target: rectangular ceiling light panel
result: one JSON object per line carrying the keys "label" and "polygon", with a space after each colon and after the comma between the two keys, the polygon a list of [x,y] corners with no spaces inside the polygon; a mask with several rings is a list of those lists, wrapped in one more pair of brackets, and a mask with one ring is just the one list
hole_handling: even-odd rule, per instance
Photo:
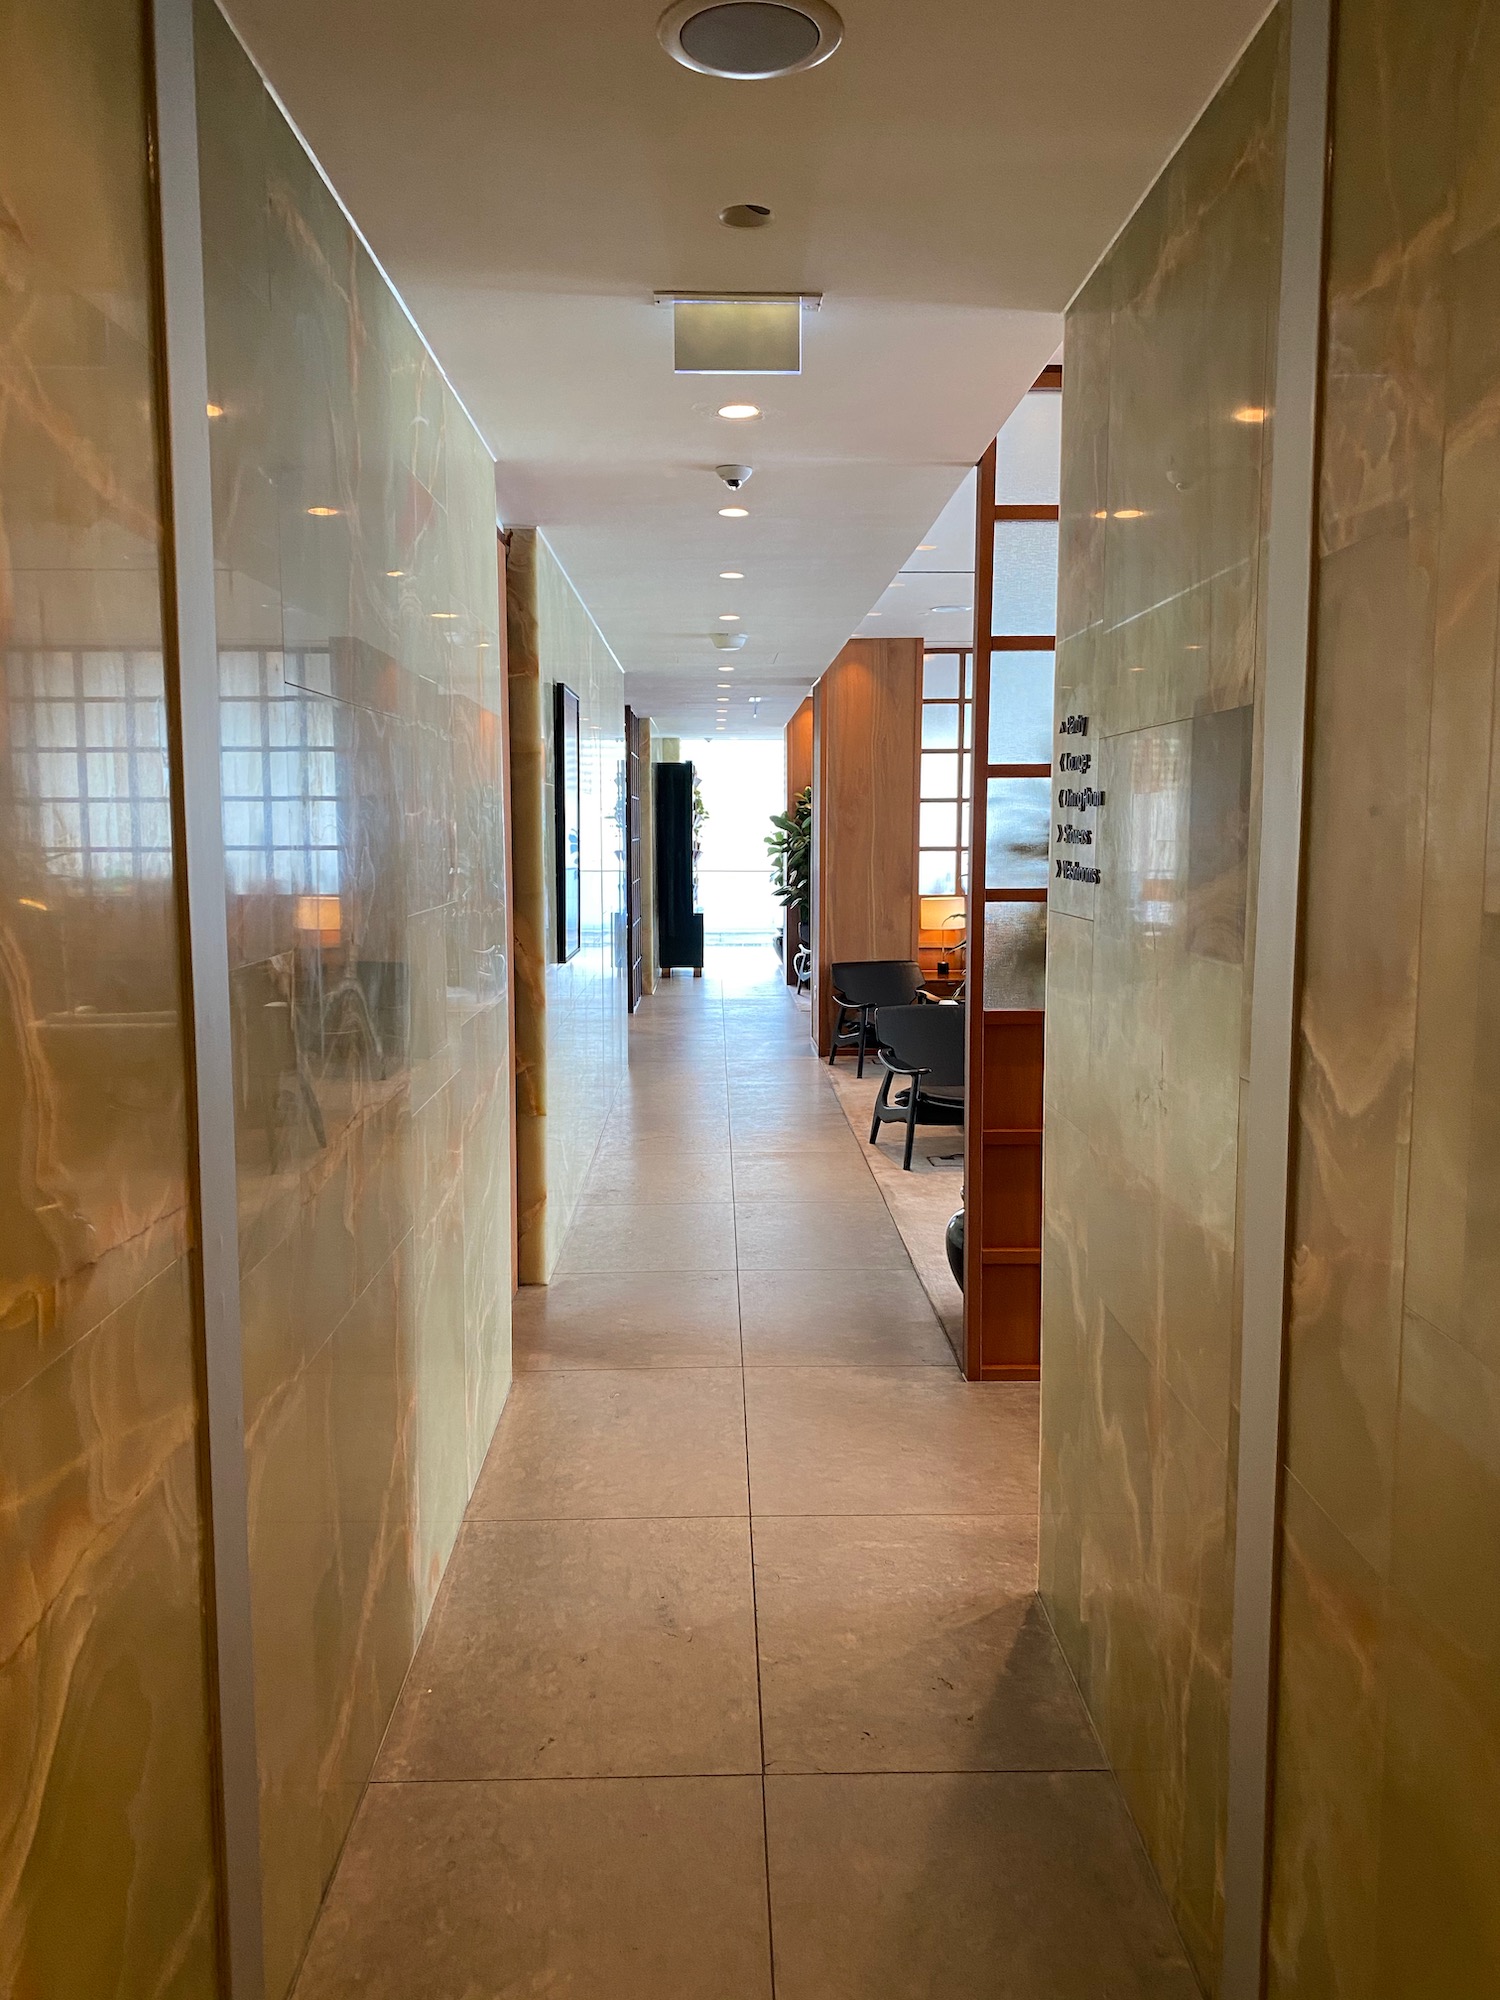
{"label": "rectangular ceiling light panel", "polygon": [[799,374],[801,366],[801,300],[795,298],[746,300],[724,299],[674,301],[674,372],[691,374]]}

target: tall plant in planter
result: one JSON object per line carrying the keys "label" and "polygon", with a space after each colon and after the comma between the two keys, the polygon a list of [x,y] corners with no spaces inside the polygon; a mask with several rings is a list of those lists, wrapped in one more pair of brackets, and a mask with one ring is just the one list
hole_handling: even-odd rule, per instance
{"label": "tall plant in planter", "polygon": [[802,925],[810,924],[812,809],[812,788],[808,785],[797,797],[788,811],[771,816],[772,833],[764,838],[771,861],[771,878],[774,892],[783,907],[795,911],[797,922]]}

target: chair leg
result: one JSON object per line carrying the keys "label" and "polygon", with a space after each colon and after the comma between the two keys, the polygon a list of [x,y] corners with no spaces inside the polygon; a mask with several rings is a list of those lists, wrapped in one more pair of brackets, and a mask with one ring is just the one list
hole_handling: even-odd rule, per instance
{"label": "chair leg", "polygon": [[829,1061],[830,1068],[835,1065],[839,1044],[839,1036],[843,1028],[845,1009],[840,1004],[832,1031]]}
{"label": "chair leg", "polygon": [[862,1010],[860,1016],[860,1035],[857,1065],[857,1078],[862,1079],[864,1062],[866,1053],[869,1021],[867,1010]]}
{"label": "chair leg", "polygon": [[913,1077],[910,1085],[903,1162],[903,1170],[910,1172],[919,1098],[917,1079]]}
{"label": "chair leg", "polygon": [[887,1106],[892,1074],[888,1069],[882,1081],[873,1114],[869,1142],[873,1146],[876,1142],[881,1121],[881,1112]]}

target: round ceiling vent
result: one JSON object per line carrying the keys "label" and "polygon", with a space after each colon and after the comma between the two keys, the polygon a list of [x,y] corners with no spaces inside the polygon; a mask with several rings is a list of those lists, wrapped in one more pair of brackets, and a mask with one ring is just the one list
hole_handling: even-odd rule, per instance
{"label": "round ceiling vent", "polygon": [[657,31],[662,44],[678,63],[702,73],[741,80],[766,79],[813,67],[833,54],[843,37],[841,17],[823,0],[679,0],[664,13]]}
{"label": "round ceiling vent", "polygon": [[773,220],[772,211],[767,205],[756,203],[739,203],[730,205],[719,212],[719,221],[726,226],[741,229],[759,228],[766,226]]}

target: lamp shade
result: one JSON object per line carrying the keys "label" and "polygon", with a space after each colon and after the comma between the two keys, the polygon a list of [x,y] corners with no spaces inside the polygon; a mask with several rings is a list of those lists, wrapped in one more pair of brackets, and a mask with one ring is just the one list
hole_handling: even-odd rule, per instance
{"label": "lamp shade", "polygon": [[966,932],[967,914],[965,897],[958,895],[927,895],[919,898],[919,926],[923,932],[947,932],[947,942],[954,942]]}

